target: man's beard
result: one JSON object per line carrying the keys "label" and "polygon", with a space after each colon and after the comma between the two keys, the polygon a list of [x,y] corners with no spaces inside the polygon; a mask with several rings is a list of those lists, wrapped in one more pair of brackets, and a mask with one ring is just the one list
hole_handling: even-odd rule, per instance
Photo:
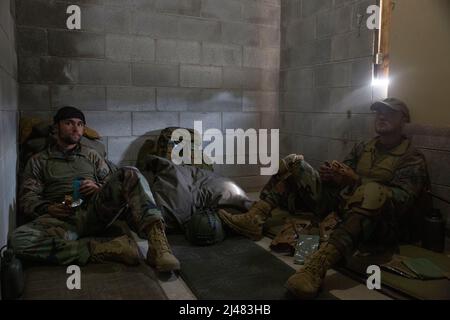
{"label": "man's beard", "polygon": [[68,135],[66,136],[59,136],[60,140],[66,144],[68,145],[75,144],[79,143],[81,139],[81,135],[79,138],[73,138],[72,136]]}

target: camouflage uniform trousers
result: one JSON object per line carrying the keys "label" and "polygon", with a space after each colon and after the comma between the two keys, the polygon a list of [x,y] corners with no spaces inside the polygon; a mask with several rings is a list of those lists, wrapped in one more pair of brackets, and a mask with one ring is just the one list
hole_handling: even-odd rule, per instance
{"label": "camouflage uniform trousers", "polygon": [[[362,246],[374,249],[386,248],[396,242],[397,228],[394,213],[397,206],[393,200],[385,196],[381,197],[387,193],[385,186],[377,183],[369,183],[359,186],[353,190],[343,190],[321,181],[319,173],[304,160],[297,159],[291,163],[286,173],[272,176],[261,192],[260,198],[272,204],[287,210],[293,215],[297,211],[312,212],[316,218],[320,221],[333,211],[339,214],[341,221],[331,234],[328,243],[334,244],[344,257],[348,258],[358,249]],[[382,201],[373,208],[368,210],[364,198],[367,194]]]}
{"label": "camouflage uniform trousers", "polygon": [[42,215],[31,222],[21,226],[12,233],[9,240],[19,258],[48,263],[66,265],[74,263],[81,265],[86,264],[90,258],[89,241],[88,237],[99,235],[123,212],[128,225],[142,238],[146,238],[149,226],[156,221],[162,220],[161,211],[156,205],[148,183],[141,173],[135,167],[123,167],[111,175],[110,179],[106,182],[100,191],[93,196],[74,212],[74,215],[63,220],[54,218],[48,214]]}

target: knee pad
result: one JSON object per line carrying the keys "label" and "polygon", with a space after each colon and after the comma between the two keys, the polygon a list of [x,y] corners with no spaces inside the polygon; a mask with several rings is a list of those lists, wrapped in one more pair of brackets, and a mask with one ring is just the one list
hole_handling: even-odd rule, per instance
{"label": "knee pad", "polygon": [[357,188],[348,201],[347,204],[348,207],[356,206],[364,210],[368,210],[372,211],[381,209],[385,204],[387,200],[391,197],[391,190],[387,187],[375,182],[371,182],[360,186]]}

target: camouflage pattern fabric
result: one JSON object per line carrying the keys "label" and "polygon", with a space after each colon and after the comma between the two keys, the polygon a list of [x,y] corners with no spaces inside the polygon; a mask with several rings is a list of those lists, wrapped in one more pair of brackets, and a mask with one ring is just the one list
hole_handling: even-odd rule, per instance
{"label": "camouflage pattern fabric", "polygon": [[406,139],[398,146],[390,150],[385,150],[378,145],[378,137],[368,142],[356,145],[344,162],[348,166],[354,170],[361,179],[359,184],[352,187],[340,188],[331,183],[323,183],[318,172],[307,163],[302,157],[298,157],[292,162],[293,155],[288,156],[287,163],[291,163],[288,169],[289,174],[283,173],[273,176],[266,185],[261,193],[260,198],[277,206],[283,207],[293,213],[298,210],[313,212],[318,217],[322,219],[332,211],[337,211],[342,221],[331,234],[329,241],[335,245],[344,256],[351,256],[360,244],[366,244],[374,246],[397,242],[400,221],[408,212],[428,184],[428,175],[425,160],[422,154],[412,147],[410,141]]}
{"label": "camouflage pattern fabric", "polygon": [[[183,140],[172,140],[172,134],[175,130],[179,129],[183,129],[188,130],[191,136],[191,164],[197,167],[208,170],[213,171],[213,166],[204,162],[200,164],[194,164],[194,150],[200,150],[201,148],[202,138],[199,133],[192,129],[175,127],[169,127],[162,130],[158,138],[156,149],[154,155],[156,155],[170,160],[173,148]],[[199,143],[195,142],[198,141]],[[179,155],[182,156],[182,154]]]}
{"label": "camouflage pattern fabric", "polygon": [[[156,204],[147,181],[135,167],[124,167],[110,174],[100,158],[95,157],[95,151],[79,148],[63,160],[55,149],[51,150],[53,156],[48,158],[49,152],[42,152],[29,161],[22,188],[21,201],[27,214],[38,218],[17,228],[11,235],[9,240],[18,257],[51,263],[62,264],[78,263],[83,264],[88,261],[90,254],[87,240],[82,238],[97,235],[108,227],[122,212],[130,228],[143,238],[147,238],[149,226],[153,223],[162,220],[161,212]],[[46,208],[50,203],[62,201],[65,197],[59,198],[67,191],[70,195],[73,190],[64,184],[81,174],[87,178],[92,178],[103,186],[101,190],[86,200],[81,206],[74,209],[73,215],[63,219],[56,219],[46,213]],[[79,158],[80,152],[90,154],[91,167],[87,165],[88,160]],[[59,182],[59,190],[55,190],[52,185],[59,180],[65,180]],[[79,171],[80,167],[86,170]],[[44,157],[47,161],[41,161]]]}

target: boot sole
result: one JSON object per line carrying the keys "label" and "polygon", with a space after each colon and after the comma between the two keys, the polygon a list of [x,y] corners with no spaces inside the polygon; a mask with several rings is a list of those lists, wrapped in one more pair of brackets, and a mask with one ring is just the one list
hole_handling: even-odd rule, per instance
{"label": "boot sole", "polygon": [[298,299],[303,300],[310,300],[314,299],[318,296],[319,290],[317,292],[313,293],[307,293],[299,291],[287,284],[284,287],[292,294]]}
{"label": "boot sole", "polygon": [[249,232],[234,225],[231,220],[229,220],[227,216],[224,213],[223,215],[219,209],[219,216],[226,225],[236,232],[254,241],[258,241],[262,239],[263,238],[263,234]]}

